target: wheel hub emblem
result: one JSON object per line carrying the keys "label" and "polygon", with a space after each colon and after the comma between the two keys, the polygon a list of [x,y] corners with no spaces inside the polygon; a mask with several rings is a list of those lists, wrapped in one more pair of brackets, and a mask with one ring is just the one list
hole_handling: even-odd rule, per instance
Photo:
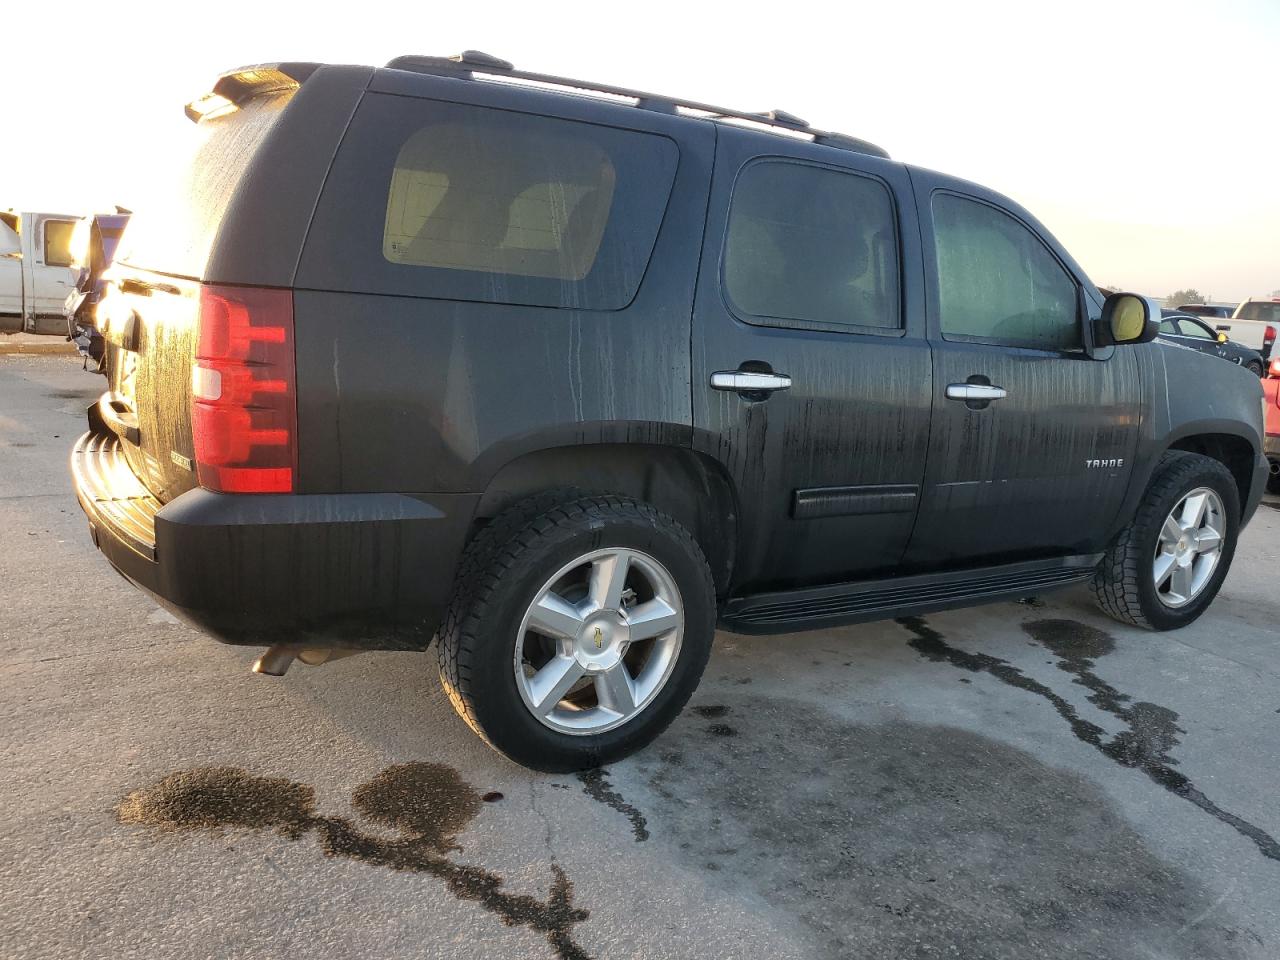
{"label": "wheel hub emblem", "polygon": [[603,648],[603,634],[601,629],[598,625],[594,627],[594,641],[596,649],[599,650]]}

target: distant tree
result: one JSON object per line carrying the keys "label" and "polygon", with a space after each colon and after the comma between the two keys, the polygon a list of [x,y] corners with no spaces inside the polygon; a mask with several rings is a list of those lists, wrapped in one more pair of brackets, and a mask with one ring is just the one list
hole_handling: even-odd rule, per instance
{"label": "distant tree", "polygon": [[1207,302],[1207,298],[1194,288],[1178,290],[1166,297],[1165,302],[1167,307],[1174,307],[1185,304],[1203,304]]}
{"label": "distant tree", "polygon": [[1280,289],[1279,289],[1272,291],[1272,297],[1275,298],[1280,298]]}

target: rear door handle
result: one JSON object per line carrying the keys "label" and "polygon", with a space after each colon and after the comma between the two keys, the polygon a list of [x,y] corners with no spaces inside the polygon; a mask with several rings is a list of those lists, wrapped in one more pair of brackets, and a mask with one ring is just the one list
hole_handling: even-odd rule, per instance
{"label": "rear door handle", "polygon": [[986,402],[992,400],[1003,399],[1007,397],[1007,391],[1001,387],[983,384],[963,383],[957,383],[946,386],[946,397],[953,400]]}
{"label": "rear door handle", "polygon": [[737,370],[716,372],[711,375],[711,385],[713,389],[724,391],[769,393],[789,389],[793,383],[788,375]]}

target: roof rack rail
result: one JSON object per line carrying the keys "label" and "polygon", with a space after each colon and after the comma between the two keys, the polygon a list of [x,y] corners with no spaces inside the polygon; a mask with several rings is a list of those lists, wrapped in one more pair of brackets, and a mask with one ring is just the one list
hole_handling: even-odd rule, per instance
{"label": "roof rack rail", "polygon": [[816,143],[885,158],[889,156],[883,148],[862,139],[840,133],[813,128],[801,118],[780,109],[753,113],[617,86],[515,69],[510,62],[480,51],[468,50],[452,57],[409,55],[396,57],[386,64],[386,68],[464,79],[474,79],[476,75],[513,79],[548,86],[634,100],[637,108],[675,115],[682,110],[704,115],[709,119],[733,119],[808,135]]}

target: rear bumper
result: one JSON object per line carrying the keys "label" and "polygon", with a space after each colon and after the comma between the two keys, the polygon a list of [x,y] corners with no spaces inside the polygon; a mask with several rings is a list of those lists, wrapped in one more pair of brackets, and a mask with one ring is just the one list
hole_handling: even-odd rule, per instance
{"label": "rear bumper", "polygon": [[1267,434],[1264,438],[1264,454],[1269,458],[1280,458],[1280,435]]}
{"label": "rear bumper", "polygon": [[397,494],[227,495],[196,488],[163,505],[148,493],[130,470],[115,436],[91,433],[79,438],[72,453],[71,468],[78,499],[87,516],[95,544],[117,570],[181,618],[223,642],[252,645],[283,643],[375,649],[425,649],[441,619],[477,498],[469,495],[432,496],[430,500]]}

